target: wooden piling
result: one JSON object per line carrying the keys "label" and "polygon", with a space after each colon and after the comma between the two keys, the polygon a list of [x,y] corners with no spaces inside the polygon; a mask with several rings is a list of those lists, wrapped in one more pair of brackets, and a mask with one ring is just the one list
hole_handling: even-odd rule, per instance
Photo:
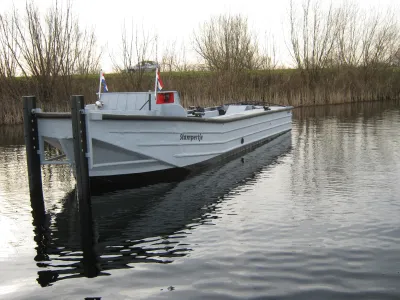
{"label": "wooden piling", "polygon": [[74,152],[75,168],[76,172],[77,192],[79,204],[79,208],[81,235],[81,244],[83,252],[83,256],[84,276],[91,277],[97,276],[99,272],[96,255],[94,247],[95,243],[94,240],[92,215],[90,186],[88,160],[87,153],[88,149],[87,145],[86,116],[84,112],[84,97],[80,95],[75,95],[71,97],[71,110],[73,137]]}
{"label": "wooden piling", "polygon": [[90,187],[88,165],[88,161],[86,156],[87,150],[87,145],[86,122],[84,111],[84,96],[71,96],[71,109],[72,123],[73,137],[74,153],[76,176],[78,197],[80,201],[82,199],[86,202],[90,204]]}
{"label": "wooden piling", "polygon": [[37,118],[34,111],[36,108],[36,96],[24,96],[23,101],[24,134],[26,150],[26,154],[28,174],[30,195],[32,211],[34,222],[43,220],[45,214],[45,210],[42,185],[41,164],[39,150],[38,127]]}

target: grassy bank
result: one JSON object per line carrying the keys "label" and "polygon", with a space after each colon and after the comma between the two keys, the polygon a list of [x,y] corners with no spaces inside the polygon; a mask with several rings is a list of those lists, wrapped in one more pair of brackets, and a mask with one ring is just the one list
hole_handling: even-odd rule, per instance
{"label": "grassy bank", "polygon": [[[208,106],[237,101],[264,101],[269,103],[288,104],[296,107],[305,106],[368,101],[378,101],[396,99],[400,99],[400,70],[391,68],[373,69],[352,68],[342,69],[326,69],[316,72],[309,72],[298,70],[253,71],[241,73],[183,72],[162,72],[161,76],[164,82],[165,89],[179,91],[184,106]],[[46,111],[69,111],[69,95],[76,94],[83,94],[87,103],[91,103],[95,101],[98,88],[98,75],[72,77],[67,88],[62,79],[58,80],[51,96],[46,101],[40,100],[41,89],[33,78],[28,79],[14,78],[0,81],[0,124],[17,124],[22,123],[22,103],[21,96],[26,95],[38,95],[39,105]],[[136,74],[106,74],[107,85],[110,91],[142,91],[153,90],[154,82],[154,75],[148,73],[140,77]]]}

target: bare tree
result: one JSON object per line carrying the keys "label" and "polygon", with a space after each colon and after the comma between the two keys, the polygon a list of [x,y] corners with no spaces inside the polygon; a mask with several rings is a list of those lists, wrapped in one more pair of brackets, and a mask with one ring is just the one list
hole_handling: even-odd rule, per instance
{"label": "bare tree", "polygon": [[162,69],[169,72],[176,71],[189,71],[191,68],[187,60],[186,53],[186,48],[183,42],[180,45],[180,49],[178,51],[176,45],[179,45],[176,40],[166,46],[162,56],[161,63]]}
{"label": "bare tree", "polygon": [[176,42],[173,42],[166,46],[161,59],[161,65],[163,70],[166,71],[171,72],[176,70],[175,68],[177,63],[178,57],[177,59],[176,46],[175,48]]}
{"label": "bare tree", "polygon": [[293,4],[293,0],[291,0],[289,17],[290,23],[290,42],[291,46],[290,53],[298,69],[316,72],[319,69],[329,66],[332,61],[336,39],[338,34],[339,11],[333,8],[332,4],[328,7],[327,11],[323,11],[320,7],[318,2],[313,2],[310,0],[303,1],[301,12],[297,13],[296,9]]}
{"label": "bare tree", "polygon": [[[0,33],[1,31],[0,38],[0,76],[5,77],[12,77],[16,75],[17,67],[17,63],[19,56],[13,54],[13,51],[10,49],[16,49],[16,44],[13,38],[15,34],[15,27],[13,23],[5,16],[0,15]],[[11,47],[7,47],[9,42]]]}
{"label": "bare tree", "polygon": [[338,31],[336,43],[336,51],[335,60],[338,65],[345,66],[358,66],[362,58],[362,26],[359,25],[363,23],[362,18],[366,19],[365,16],[361,16],[360,11],[358,6],[353,3],[348,2],[344,4],[340,9],[339,14],[338,27]]}
{"label": "bare tree", "polygon": [[259,61],[258,66],[259,64],[258,68],[265,70],[271,70],[275,69],[278,63],[276,54],[277,50],[275,40],[273,35],[271,34],[265,34],[265,43],[263,48],[261,49],[258,60]]}
{"label": "bare tree", "polygon": [[120,55],[111,55],[111,59],[113,64],[113,68],[117,71],[124,74],[127,77],[130,87],[136,90],[140,90],[142,88],[144,69],[140,68],[132,68],[136,65],[150,60],[150,58],[157,55],[157,35],[146,31],[143,28],[140,30],[132,24],[130,28],[126,28],[126,23],[124,22],[122,31],[121,40],[122,49]]}
{"label": "bare tree", "polygon": [[234,16],[226,15],[211,18],[210,21],[204,23],[194,34],[194,49],[205,61],[208,66],[211,70],[228,71],[239,71],[249,69],[255,69],[259,67],[259,51],[255,34],[252,34],[249,29],[247,19],[239,15]]}
{"label": "bare tree", "polygon": [[[93,32],[81,31],[78,20],[73,16],[71,2],[67,2],[65,7],[60,6],[57,0],[54,5],[49,9],[44,17],[41,16],[37,7],[33,2],[26,4],[24,16],[15,9],[8,17],[3,17],[0,21],[0,29],[2,33],[3,53],[8,53],[9,61],[17,64],[16,68],[11,63],[10,68],[16,69],[24,76],[35,80],[38,88],[37,93],[42,101],[50,101],[54,96],[58,82],[62,82],[67,96],[71,93],[71,75],[83,72],[87,73],[98,68],[100,54],[97,54],[96,41]],[[82,69],[83,60],[87,65]]]}
{"label": "bare tree", "polygon": [[398,36],[398,23],[394,13],[391,9],[384,15],[374,10],[366,12],[361,10],[358,6],[353,3],[347,3],[339,8],[339,14],[338,31],[336,43],[336,58],[337,64],[341,66],[364,67],[389,65],[396,52],[399,45]]}
{"label": "bare tree", "polygon": [[[393,12],[388,11],[386,15],[382,17],[379,14],[374,21],[373,26],[374,30],[372,31],[374,35],[367,36],[373,41],[369,45],[368,51],[364,51],[364,65],[375,66],[379,65],[388,66],[393,55],[399,47],[399,41],[398,43],[399,36],[398,31],[399,29],[398,24]],[[366,43],[366,39],[362,42]]]}
{"label": "bare tree", "polygon": [[6,15],[0,15],[0,94],[7,95],[13,99],[19,98],[18,87],[12,79],[14,77],[17,75],[18,61],[20,59],[19,54],[14,51],[17,47],[14,37],[16,33],[16,29],[10,17]]}

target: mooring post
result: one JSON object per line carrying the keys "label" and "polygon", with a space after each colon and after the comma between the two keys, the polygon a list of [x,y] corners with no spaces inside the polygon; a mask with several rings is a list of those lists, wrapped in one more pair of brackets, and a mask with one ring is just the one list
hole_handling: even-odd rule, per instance
{"label": "mooring post", "polygon": [[37,118],[35,114],[36,104],[36,96],[23,96],[23,110],[24,132],[24,137],[26,149],[27,167],[28,173],[30,196],[32,211],[34,222],[41,222],[43,219],[45,214],[45,210],[42,186],[41,164],[39,150],[38,127]]}
{"label": "mooring post", "polygon": [[73,139],[75,166],[77,187],[76,186],[78,196],[81,234],[81,244],[83,252],[83,256],[84,276],[91,277],[97,276],[99,271],[97,265],[97,261],[94,246],[95,244],[94,239],[91,200],[88,161],[87,152],[88,148],[87,146],[86,117],[84,109],[84,97],[80,95],[75,95],[71,97],[71,111],[72,121]]}

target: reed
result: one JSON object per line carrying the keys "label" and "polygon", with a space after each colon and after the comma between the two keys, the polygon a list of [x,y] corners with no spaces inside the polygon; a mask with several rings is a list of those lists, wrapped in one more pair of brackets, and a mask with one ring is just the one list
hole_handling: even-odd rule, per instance
{"label": "reed", "polygon": [[[278,104],[291,105],[296,107],[369,101],[395,100],[400,98],[400,70],[393,68],[386,68],[371,70],[359,68],[322,69],[316,78],[310,79],[305,71],[292,69],[282,70],[250,71],[237,73],[203,72],[168,72],[160,73],[166,90],[178,90],[181,96],[181,100],[184,107],[193,106],[211,106],[242,101],[259,101]],[[34,80],[15,78],[0,82],[0,124],[22,124],[22,104],[21,97],[25,95],[39,95],[39,89]],[[67,91],[62,84],[56,84],[53,98],[46,101],[38,99],[40,107],[46,111],[70,111],[69,95],[76,94],[84,94],[86,103],[93,103],[96,99],[96,93],[98,89],[98,78],[95,74],[90,76],[77,76],[72,79],[71,90]],[[122,74],[106,74],[106,80],[110,91],[146,91],[154,89],[154,77],[152,73],[146,73],[141,79],[140,84],[133,84],[132,75]],[[13,89],[13,93],[3,85],[12,84],[18,87]]]}
{"label": "reed", "polygon": [[5,126],[0,126],[0,146],[13,146],[20,145],[24,144],[24,135],[23,126],[19,125],[15,126],[15,125],[8,126],[10,125],[3,125]]}

